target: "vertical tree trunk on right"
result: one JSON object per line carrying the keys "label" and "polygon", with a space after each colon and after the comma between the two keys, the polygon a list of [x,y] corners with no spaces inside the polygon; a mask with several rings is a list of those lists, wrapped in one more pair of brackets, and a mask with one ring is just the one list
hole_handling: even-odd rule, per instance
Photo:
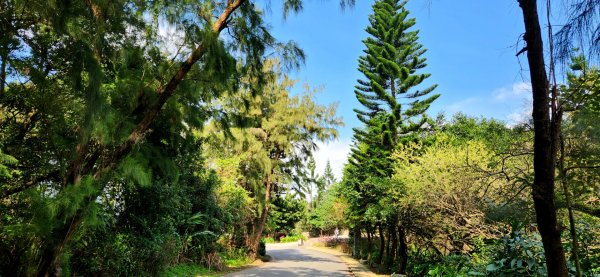
{"label": "vertical tree trunk on right", "polygon": [[376,263],[381,267],[381,265],[383,265],[384,260],[385,240],[383,229],[383,223],[379,223],[378,226],[379,237],[380,241],[379,250],[379,255],[378,259]]}
{"label": "vertical tree trunk on right", "polygon": [[532,87],[533,99],[534,142],[534,178],[532,193],[536,215],[536,219],[544,247],[546,264],[548,271],[548,276],[568,276],[565,257],[560,235],[561,229],[558,224],[554,199],[554,182],[556,149],[550,114],[550,102],[548,81],[545,68],[543,44],[537,9],[536,0],[518,0],[523,13],[525,30],[524,40],[527,44],[526,49]]}
{"label": "vertical tree trunk on right", "polygon": [[398,236],[399,244],[398,253],[397,255],[399,259],[399,263],[398,270],[400,274],[405,274],[406,270],[407,263],[408,257],[408,249],[406,237],[406,234],[401,224],[399,227],[398,225]]}

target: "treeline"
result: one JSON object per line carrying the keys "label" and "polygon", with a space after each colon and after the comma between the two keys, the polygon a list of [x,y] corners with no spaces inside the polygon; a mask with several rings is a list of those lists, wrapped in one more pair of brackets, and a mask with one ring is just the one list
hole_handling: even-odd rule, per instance
{"label": "treeline", "polygon": [[[354,255],[382,272],[407,274],[411,276],[455,276],[478,275],[505,276],[567,276],[561,265],[545,263],[561,260],[562,249],[566,249],[568,261],[564,266],[573,274],[580,276],[597,274],[600,269],[598,195],[599,175],[598,160],[600,137],[592,122],[599,119],[598,96],[600,77],[597,67],[590,66],[583,56],[573,57],[566,84],[547,89],[547,97],[533,102],[546,107],[543,113],[552,113],[552,118],[545,121],[534,116],[534,121],[511,127],[493,120],[473,119],[458,114],[449,122],[441,116],[435,119],[428,117],[426,111],[439,95],[432,95],[437,85],[427,84],[429,74],[421,73],[426,66],[425,50],[418,42],[418,32],[414,28],[416,21],[410,17],[404,1],[380,0],[375,2],[367,31],[369,37],[364,40],[365,50],[358,62],[358,69],[364,76],[356,86],[355,95],[363,108],[354,110],[364,127],[354,129],[354,144],[338,191],[339,202],[347,204],[346,223],[351,230],[350,246]],[[549,158],[552,166],[543,170],[538,166]],[[563,236],[555,241],[555,233]]]}
{"label": "treeline", "polygon": [[[335,107],[315,104],[313,91],[293,96],[289,92],[293,82],[282,73],[303,63],[303,52],[293,43],[282,43],[271,36],[260,9],[251,1],[101,1],[23,1],[1,0],[0,8],[0,276],[152,276],[164,274],[169,266],[189,263],[217,269],[230,264],[242,264],[265,252],[259,246],[274,192],[291,178],[315,148],[315,143],[336,137],[340,121],[335,114]],[[301,10],[300,1],[285,1],[284,12]]]}
{"label": "treeline", "polygon": [[[531,200],[532,164],[532,131],[528,124],[508,128],[501,122],[457,115],[450,121],[440,126],[420,140],[399,145],[391,157],[395,173],[387,179],[356,175],[356,165],[347,165],[340,194],[349,206],[346,222],[352,231],[349,244],[355,257],[366,260],[376,269],[385,272],[403,272],[411,276],[470,276],[546,276],[543,246],[536,228],[535,215]],[[592,140],[597,150],[600,137],[588,131],[583,131],[574,118],[564,136],[570,138],[566,147],[572,151],[563,157],[570,165],[570,174],[560,178],[561,189],[556,195],[559,208],[559,218],[564,229],[563,238],[568,253],[570,270],[576,274],[576,262],[584,276],[596,274],[600,268],[600,232],[600,218],[597,212],[599,175],[599,170],[578,166],[588,161],[580,158],[591,154],[588,149]],[[571,223],[574,227],[574,237],[568,230]],[[573,213],[570,219],[569,206]]]}

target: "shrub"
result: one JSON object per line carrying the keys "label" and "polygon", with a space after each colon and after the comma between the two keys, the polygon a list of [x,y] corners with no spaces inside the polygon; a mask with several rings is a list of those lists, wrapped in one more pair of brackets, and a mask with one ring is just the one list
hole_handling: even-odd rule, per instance
{"label": "shrub", "polygon": [[307,238],[302,235],[289,235],[291,236],[284,237],[279,241],[283,243],[291,242],[295,242],[301,239],[306,240],[306,239]]}
{"label": "shrub", "polygon": [[501,241],[503,249],[497,255],[495,261],[486,267],[487,274],[497,275],[522,276],[547,276],[545,264],[544,253],[541,238],[538,233],[528,234],[518,231],[514,231],[509,236],[505,236]]}
{"label": "shrub", "polygon": [[275,239],[271,237],[266,237],[261,240],[265,243],[275,243]]}
{"label": "shrub", "polygon": [[221,253],[220,254],[223,261],[226,266],[235,268],[236,267],[240,267],[253,262],[247,254],[247,249],[243,248],[236,248],[238,249],[233,248]]}

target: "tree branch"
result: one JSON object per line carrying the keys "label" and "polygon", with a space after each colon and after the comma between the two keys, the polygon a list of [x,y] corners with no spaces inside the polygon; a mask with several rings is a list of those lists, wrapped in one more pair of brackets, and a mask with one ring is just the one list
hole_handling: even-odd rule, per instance
{"label": "tree branch", "polygon": [[[158,88],[157,92],[158,98],[157,102],[149,108],[142,119],[133,130],[125,141],[112,152],[108,154],[104,164],[94,172],[94,179],[98,179],[100,176],[109,171],[125,156],[130,152],[134,145],[141,140],[151,124],[157,116],[164,105],[170,97],[174,94],[175,90],[186,75],[190,71],[192,67],[207,51],[207,47],[205,42],[201,42],[199,46],[194,50],[167,84],[166,86]],[[238,0],[234,2],[230,2],[214,24],[211,29],[213,34],[217,36],[226,26],[226,22],[233,12],[243,4],[247,0]]]}

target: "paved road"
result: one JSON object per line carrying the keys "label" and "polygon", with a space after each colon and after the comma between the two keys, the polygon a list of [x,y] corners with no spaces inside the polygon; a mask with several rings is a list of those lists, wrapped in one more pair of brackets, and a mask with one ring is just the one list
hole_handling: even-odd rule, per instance
{"label": "paved road", "polygon": [[229,277],[251,277],[260,276],[271,277],[294,276],[326,276],[341,277],[354,276],[349,273],[347,265],[337,257],[333,255],[300,247],[295,243],[288,243],[284,244],[267,244],[267,254],[274,258],[273,260],[257,267],[234,273],[227,275]]}

